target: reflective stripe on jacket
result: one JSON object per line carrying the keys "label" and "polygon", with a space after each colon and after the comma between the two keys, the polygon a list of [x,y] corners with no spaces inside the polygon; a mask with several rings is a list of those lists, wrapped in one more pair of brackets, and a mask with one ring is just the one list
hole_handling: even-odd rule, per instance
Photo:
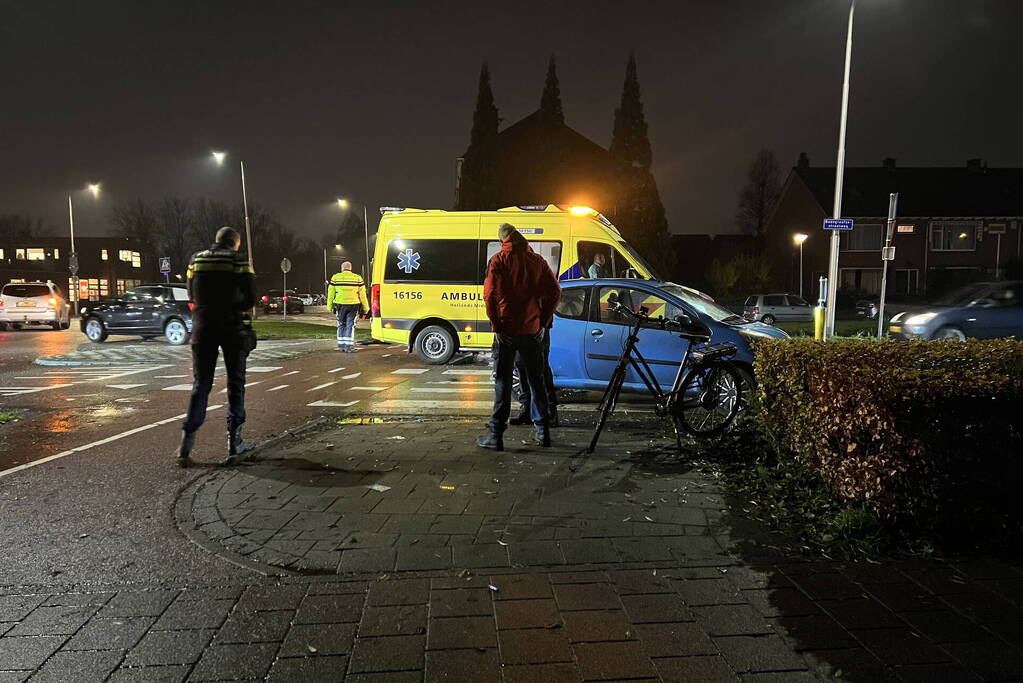
{"label": "reflective stripe on jacket", "polygon": [[369,310],[365,289],[365,282],[361,276],[351,271],[346,270],[334,274],[330,279],[326,304],[329,309],[338,304],[359,304],[364,312]]}

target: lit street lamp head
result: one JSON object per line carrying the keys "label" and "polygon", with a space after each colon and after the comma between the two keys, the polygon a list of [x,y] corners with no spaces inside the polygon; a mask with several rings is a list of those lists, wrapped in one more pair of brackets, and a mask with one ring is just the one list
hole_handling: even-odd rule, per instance
{"label": "lit street lamp head", "polygon": [[226,157],[226,153],[218,151],[213,151],[212,156],[215,162],[219,165],[223,165],[224,161]]}
{"label": "lit street lamp head", "polygon": [[793,235],[793,240],[796,245],[802,245],[802,243],[808,239],[808,235],[801,233],[797,233]]}
{"label": "lit street lamp head", "polygon": [[96,183],[90,183],[87,188],[90,193],[95,197],[98,197],[100,190],[100,184]]}
{"label": "lit street lamp head", "polygon": [[347,209],[349,205],[349,204],[348,200],[342,198],[338,198],[337,201],[338,206],[343,209]]}

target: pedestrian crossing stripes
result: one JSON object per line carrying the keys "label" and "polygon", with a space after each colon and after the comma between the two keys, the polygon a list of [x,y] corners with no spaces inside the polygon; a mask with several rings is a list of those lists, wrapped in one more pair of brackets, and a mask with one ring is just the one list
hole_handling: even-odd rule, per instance
{"label": "pedestrian crossing stripes", "polygon": [[267,390],[268,393],[284,389],[291,385],[283,384],[285,385],[279,385]]}
{"label": "pedestrian crossing stripes", "polygon": [[191,384],[179,384],[174,386],[165,387],[161,390],[166,391],[189,391],[193,388]]}
{"label": "pedestrian crossing stripes", "polygon": [[396,399],[378,402],[374,406],[374,410],[391,411],[417,411],[433,409],[449,409],[459,412],[469,409],[488,410],[492,409],[493,401],[440,400],[410,399]]}
{"label": "pedestrian crossing stripes", "polygon": [[421,388],[415,387],[410,389],[410,392],[415,393],[454,393],[477,392],[482,389],[478,386],[473,386],[471,387],[458,387],[460,388],[449,387]]}
{"label": "pedestrian crossing stripes", "polygon": [[112,388],[116,389],[125,390],[141,387],[147,386],[147,383],[140,383],[136,384],[119,384],[107,385],[108,388]]}
{"label": "pedestrian crossing stripes", "polygon": [[263,373],[272,372],[283,368],[280,366],[254,366],[247,368],[247,372],[258,373]]}
{"label": "pedestrian crossing stripes", "polygon": [[339,367],[329,370],[328,373],[331,374],[336,373],[344,370],[347,369],[343,367]]}
{"label": "pedestrian crossing stripes", "polygon": [[327,382],[316,386],[306,390],[308,394],[308,392],[316,391],[322,389],[329,387],[337,383],[336,381],[330,381],[332,382]]}
{"label": "pedestrian crossing stripes", "polygon": [[429,372],[429,369],[409,368],[403,368],[392,371],[392,375],[393,374],[419,375],[424,373]]}
{"label": "pedestrian crossing stripes", "polygon": [[4,387],[0,387],[0,396],[6,397],[17,396],[73,386],[71,383],[58,384],[40,387],[24,387],[18,386]]}
{"label": "pedestrian crossing stripes", "polygon": [[346,375],[341,378],[343,380],[349,380],[357,378],[362,374],[361,372],[357,372],[352,374]]}
{"label": "pedestrian crossing stripes", "polygon": [[351,388],[348,390],[355,391],[380,391],[385,390],[389,387],[383,386],[356,386]]}
{"label": "pedestrian crossing stripes", "polygon": [[448,375],[465,375],[488,376],[492,375],[492,371],[488,369],[488,370],[455,369],[454,369],[446,370],[441,374]]}
{"label": "pedestrian crossing stripes", "polygon": [[306,404],[307,406],[314,407],[350,407],[360,402],[356,400],[346,402],[339,402],[323,401],[321,400]]}

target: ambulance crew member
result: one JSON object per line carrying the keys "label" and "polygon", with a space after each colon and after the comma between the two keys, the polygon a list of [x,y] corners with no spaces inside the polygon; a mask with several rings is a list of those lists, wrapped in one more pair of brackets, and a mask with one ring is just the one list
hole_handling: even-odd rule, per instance
{"label": "ambulance crew member", "polygon": [[535,429],[534,440],[542,447],[551,446],[548,397],[544,384],[542,342],[561,296],[560,287],[546,260],[532,250],[527,241],[512,225],[505,223],[499,227],[501,250],[490,260],[484,286],[484,298],[488,317],[495,335],[495,400],[493,412],[488,425],[489,433],[477,440],[478,447],[503,451],[503,436],[511,410],[512,374],[517,353],[521,359],[526,370],[524,379],[530,387],[531,415]]}
{"label": "ambulance crew member", "polygon": [[352,271],[352,262],[346,261],[341,264],[341,271],[333,275],[330,280],[326,305],[335,315],[337,320],[337,343],[339,351],[351,353],[355,351],[355,323],[360,312],[365,313],[369,310],[363,278]]}
{"label": "ambulance crew member", "polygon": [[244,402],[245,392],[246,358],[254,342],[248,312],[255,303],[254,274],[245,255],[239,251],[241,240],[239,233],[231,227],[222,227],[217,231],[214,244],[208,249],[193,255],[187,270],[188,295],[194,304],[191,343],[194,379],[181,441],[177,454],[179,464],[186,468],[190,462],[189,456],[194,444],[195,433],[204,422],[219,349],[223,350],[227,376],[227,389],[229,408],[227,416],[228,453],[234,455],[250,450],[252,446],[242,441],[241,428],[246,418]]}

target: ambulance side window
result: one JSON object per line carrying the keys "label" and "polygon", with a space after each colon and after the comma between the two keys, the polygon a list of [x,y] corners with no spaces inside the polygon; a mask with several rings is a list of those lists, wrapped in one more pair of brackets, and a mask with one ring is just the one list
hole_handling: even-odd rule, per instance
{"label": "ambulance side window", "polygon": [[[557,278],[559,273],[562,246],[561,242],[553,241],[539,241],[529,240],[529,244],[532,250],[544,258]],[[493,240],[484,243],[481,253],[484,257],[481,266],[481,282],[487,275],[490,259],[501,250],[501,241]]]}
{"label": "ambulance side window", "polygon": [[479,244],[476,239],[394,239],[389,243],[384,278],[386,282],[441,283],[477,284],[477,268]]}
{"label": "ambulance side window", "polygon": [[584,278],[623,278],[627,276],[626,272],[631,266],[627,259],[614,247],[609,244],[585,241],[580,241],[577,245],[577,252],[580,276]]}
{"label": "ambulance side window", "polygon": [[[683,312],[679,307],[659,296],[642,290],[626,287],[600,287],[597,303],[597,313],[599,321],[605,323],[628,325],[632,324],[631,318],[620,312],[613,310],[612,304],[617,302],[634,313],[640,313],[642,309],[646,308],[646,313],[652,320],[661,317],[671,319]],[[644,327],[657,327],[653,324],[644,324]]]}

